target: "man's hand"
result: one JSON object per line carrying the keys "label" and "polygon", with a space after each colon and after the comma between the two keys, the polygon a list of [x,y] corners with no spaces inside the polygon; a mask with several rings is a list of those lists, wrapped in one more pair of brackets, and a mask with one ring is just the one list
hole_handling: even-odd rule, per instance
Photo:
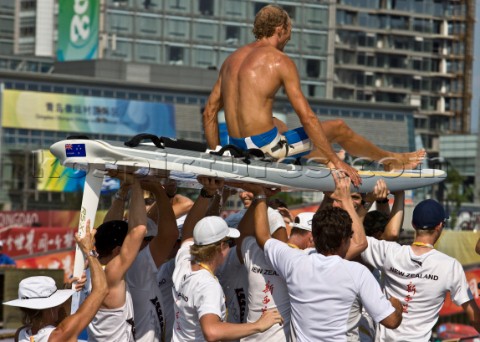
{"label": "man's hand", "polygon": [[238,185],[246,191],[253,193],[255,196],[260,195],[265,195],[268,197],[270,197],[274,195],[280,191],[280,189],[276,189],[264,187],[263,185],[256,183],[242,183]]}
{"label": "man's hand", "polygon": [[359,187],[362,183],[362,181],[358,173],[358,170],[344,162],[340,160],[338,160],[335,164],[336,170],[342,172],[351,179],[351,181],[355,187]]}
{"label": "man's hand", "polygon": [[87,220],[85,230],[85,235],[81,238],[77,232],[75,235],[75,239],[80,248],[85,255],[88,255],[90,251],[94,249],[94,238],[96,231],[96,229],[90,229],[90,220]]}
{"label": "man's hand", "polygon": [[385,182],[383,179],[379,179],[376,183],[376,184],[372,192],[367,193],[365,199],[366,202],[373,202],[380,199],[384,199],[388,197],[389,191]]}
{"label": "man's hand", "polygon": [[219,178],[207,177],[203,176],[199,176],[197,179],[198,181],[203,187],[208,194],[209,195],[213,195],[217,193],[217,191],[222,189],[224,185],[224,180]]}
{"label": "man's hand", "polygon": [[268,310],[263,313],[262,315],[255,323],[260,331],[261,332],[263,332],[267,330],[274,325],[278,323],[278,324],[283,325],[284,321],[277,309],[271,309],[273,310]]}
{"label": "man's hand", "polygon": [[343,205],[348,201],[352,201],[351,197],[350,188],[350,177],[346,176],[341,172],[337,170],[332,170],[332,175],[334,179],[335,185],[335,190],[330,197],[334,200],[333,207],[339,207],[343,208]]}

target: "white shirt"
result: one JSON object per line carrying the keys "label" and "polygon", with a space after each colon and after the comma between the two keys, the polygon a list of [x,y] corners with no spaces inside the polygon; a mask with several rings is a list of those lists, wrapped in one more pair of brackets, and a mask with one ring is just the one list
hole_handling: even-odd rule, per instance
{"label": "white shirt", "polygon": [[175,267],[175,259],[171,259],[163,264],[157,274],[157,284],[161,294],[160,300],[162,309],[164,314],[165,324],[165,341],[171,342],[173,332],[174,314],[174,304],[172,292],[173,284],[172,278]]}
{"label": "white shirt", "polygon": [[216,274],[221,285],[226,298],[227,316],[227,322],[234,323],[245,323],[248,310],[247,302],[248,288],[248,283],[247,272],[244,266],[240,262],[237,255],[237,246],[230,248],[230,249],[225,261],[217,270]]}
{"label": "white shirt", "polygon": [[172,341],[178,342],[191,341],[205,341],[200,323],[200,318],[206,314],[215,314],[224,322],[226,314],[225,298],[221,287],[216,277],[207,270],[203,269],[196,271],[192,271],[191,266],[191,262],[190,247],[194,242],[187,242],[182,245],[177,254],[175,268],[173,275],[173,287],[175,318]]}
{"label": "white shirt", "polygon": [[131,297],[127,285],[126,296],[126,300],[124,305],[118,308],[112,309],[100,308],[88,327],[88,341],[97,342],[95,341],[106,342],[131,342],[135,341],[134,334],[135,330],[135,326],[133,318],[133,306]]}
{"label": "white shirt", "polygon": [[140,251],[131,266],[127,271],[125,279],[128,285],[132,299],[135,319],[135,337],[137,342],[160,342],[162,335],[165,321],[160,299],[161,295],[157,285],[156,278],[158,269],[153,259],[148,245]]}
{"label": "white shirt", "polygon": [[459,306],[472,299],[462,266],[458,261],[434,249],[420,256],[415,255],[410,246],[402,246],[394,242],[381,241],[368,237],[368,247],[362,254],[363,260],[368,264],[383,271],[384,288],[387,295],[396,297],[400,300],[404,308],[403,313],[403,321],[397,329],[392,330],[379,326],[376,341],[428,341],[444,301],[447,291],[449,291],[453,302]]}
{"label": "white shirt", "polygon": [[33,341],[38,342],[48,342],[50,335],[56,328],[56,327],[50,325],[41,329],[36,333],[38,334],[33,335],[30,328],[29,327],[25,327],[19,332],[18,341],[21,342],[32,342],[31,337],[33,337]]}
{"label": "white shirt", "polygon": [[299,342],[306,341],[346,341],[347,321],[354,299],[359,296],[365,308],[377,322],[382,320],[394,312],[394,308],[382,293],[378,283],[366,267],[356,262],[351,262],[343,259],[338,256],[325,256],[318,253],[313,249],[303,251],[291,248],[286,244],[274,239],[268,239],[264,247],[266,258],[270,261],[274,268],[286,281],[292,309],[292,324]]}
{"label": "white shirt", "polygon": [[291,316],[290,303],[287,288],[285,281],[274,269],[270,263],[265,259],[265,255],[258,245],[254,237],[249,236],[243,240],[242,249],[242,253],[244,257],[244,265],[248,273],[248,311],[247,322],[253,323],[259,319],[264,311],[276,308],[284,319],[283,326],[276,324],[266,331],[243,338],[242,341],[289,341],[290,337],[290,314]]}

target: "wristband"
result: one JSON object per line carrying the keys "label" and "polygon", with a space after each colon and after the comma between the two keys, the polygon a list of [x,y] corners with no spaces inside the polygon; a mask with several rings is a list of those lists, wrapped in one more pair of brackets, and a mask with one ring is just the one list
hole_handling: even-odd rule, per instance
{"label": "wristband", "polygon": [[254,198],[254,200],[266,200],[267,198],[267,196],[263,194],[259,194],[261,195],[256,195]]}
{"label": "wristband", "polygon": [[92,249],[92,250],[89,251],[88,255],[94,257],[94,258],[98,258],[99,255],[97,251]]}
{"label": "wristband", "polygon": [[201,197],[210,199],[214,197],[215,195],[216,194],[209,195],[207,191],[203,188],[202,188],[200,192],[200,195]]}
{"label": "wristband", "polygon": [[125,201],[126,199],[126,198],[120,195],[118,191],[116,194],[115,192],[114,198],[117,200]]}
{"label": "wristband", "polygon": [[389,202],[389,199],[388,198],[384,198],[382,199],[378,199],[377,198],[376,203],[381,204],[385,204]]}

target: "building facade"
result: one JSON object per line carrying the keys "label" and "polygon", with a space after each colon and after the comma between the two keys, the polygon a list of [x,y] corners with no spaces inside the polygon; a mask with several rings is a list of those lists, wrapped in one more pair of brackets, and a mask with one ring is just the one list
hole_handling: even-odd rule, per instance
{"label": "building facade", "polygon": [[[240,46],[254,40],[251,30],[256,12],[266,4],[276,3],[288,11],[293,21],[292,38],[284,51],[295,61],[300,74],[302,90],[309,99],[326,99],[372,103],[389,103],[416,107],[415,127],[428,151],[435,154],[439,151],[438,135],[446,133],[469,133],[470,127],[471,72],[473,44],[474,0],[428,0],[420,1],[398,0],[346,0],[332,1],[304,0],[294,1],[280,0],[268,1],[246,0],[96,0],[61,1],[54,0],[17,0],[0,3],[0,53],[29,54],[54,57],[65,58],[60,47],[64,29],[57,31],[56,27],[71,27],[71,23],[65,20],[65,3],[74,7],[75,15],[87,13],[94,6],[93,16],[99,21],[91,30],[96,36],[94,59],[115,60],[132,63],[169,65],[173,67],[192,67],[204,69],[218,69],[228,55]],[[47,44],[42,41],[50,38],[51,42]]]}

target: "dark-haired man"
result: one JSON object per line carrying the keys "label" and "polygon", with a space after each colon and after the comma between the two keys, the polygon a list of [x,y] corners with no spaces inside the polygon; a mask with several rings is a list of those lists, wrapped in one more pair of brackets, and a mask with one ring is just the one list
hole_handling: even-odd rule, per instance
{"label": "dark-haired man", "polygon": [[[272,158],[279,159],[291,156],[295,158],[307,154],[313,149],[309,157],[319,158],[330,166],[344,171],[352,180],[355,185],[362,183],[356,169],[341,160],[332,149],[330,143],[338,143],[351,155],[369,158],[383,163],[386,169],[414,168],[425,155],[424,150],[408,153],[393,153],[381,149],[353,131],[341,120],[319,121],[302,92],[298,72],[294,63],[283,51],[291,36],[292,26],[290,18],[285,10],[275,5],[267,5],[258,12],[255,18],[253,32],[256,40],[238,49],[227,58],[223,64],[217,81],[211,93],[203,114],[203,119],[206,138],[210,148],[215,149],[219,143],[217,114],[223,107],[231,143],[245,150],[256,147]],[[288,132],[285,124],[273,117],[272,111],[275,94],[282,86],[303,127]]]}
{"label": "dark-haired man", "polygon": [[125,275],[137,256],[147,231],[147,218],[142,189],[138,180],[131,174],[125,174],[125,180],[130,185],[131,197],[129,209],[129,218],[128,223],[121,220],[108,221],[99,226],[95,238],[95,246],[99,256],[99,261],[104,266],[109,292],[96,315],[88,327],[89,341],[103,341],[107,342],[118,341],[135,341],[134,333],[133,308],[132,300],[127,288]]}
{"label": "dark-haired man", "polygon": [[376,341],[429,341],[432,330],[437,320],[447,292],[449,292],[454,303],[463,307],[472,325],[480,332],[480,311],[469,289],[462,266],[457,260],[435,250],[434,245],[440,236],[447,216],[443,207],[436,201],[429,199],[419,203],[413,211],[412,224],[417,234],[412,245],[400,245],[394,242],[382,241],[368,237],[368,247],[362,254],[362,258],[365,263],[382,271],[386,295],[401,298],[403,309],[403,324],[395,330],[387,330],[382,327],[377,328]]}
{"label": "dark-haired man", "polygon": [[314,216],[312,224],[312,233],[316,250],[312,249],[307,252],[292,248],[286,244],[271,238],[266,223],[266,207],[267,190],[257,185],[251,185],[250,189],[255,195],[254,204],[255,227],[257,243],[264,249],[265,255],[275,269],[286,281],[290,298],[293,331],[298,341],[346,341],[347,320],[354,299],[359,296],[370,314],[378,322],[390,328],[395,328],[401,323],[401,306],[397,298],[386,299],[377,282],[365,266],[344,259],[357,256],[366,246],[362,225],[353,207],[349,189],[351,181],[347,178],[340,178],[338,174],[334,173],[336,189],[332,196],[339,207],[324,209]]}

